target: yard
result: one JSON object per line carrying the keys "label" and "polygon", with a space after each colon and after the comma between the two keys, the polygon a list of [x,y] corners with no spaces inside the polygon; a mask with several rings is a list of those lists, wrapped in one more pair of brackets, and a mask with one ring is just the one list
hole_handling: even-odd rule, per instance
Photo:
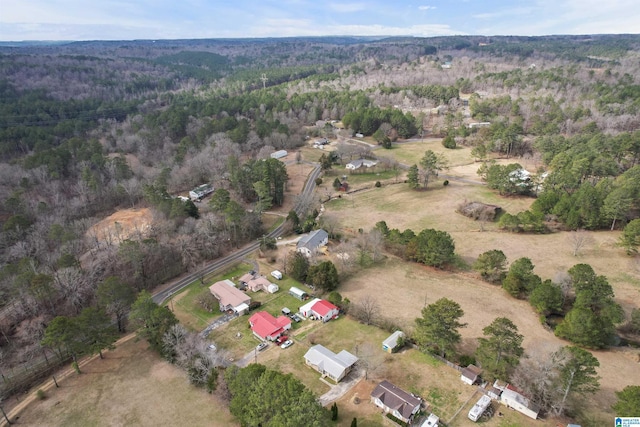
{"label": "yard", "polygon": [[72,374],[69,378],[59,381],[60,388],[53,388],[47,392],[45,400],[37,400],[21,413],[17,424],[23,426],[60,426],[68,427],[132,425],[143,426],[175,425],[224,427],[238,425],[224,403],[215,395],[210,395],[190,385],[183,371],[161,359],[158,355],[148,348],[146,341],[132,339],[113,350],[105,353],[105,360],[97,359],[83,367],[82,375]]}
{"label": "yard", "polygon": [[[551,278],[578,263],[589,263],[597,273],[607,276],[616,293],[616,299],[629,314],[632,307],[638,307],[638,292],[640,288],[640,271],[632,267],[631,261],[615,243],[619,236],[618,232],[588,232],[593,241],[574,258],[568,231],[544,235],[511,234],[498,230],[495,224],[487,224],[482,232],[479,223],[455,213],[457,206],[465,200],[475,200],[499,205],[508,212],[515,213],[529,208],[534,199],[520,197],[504,198],[481,185],[452,181],[449,186],[442,186],[440,182],[433,182],[427,191],[416,192],[401,184],[344,196],[325,205],[328,213],[336,212],[344,231],[353,232],[359,228],[370,229],[379,221],[384,220],[390,228],[410,228],[417,232],[425,228],[434,228],[450,232],[455,242],[457,255],[469,266],[480,253],[493,249],[501,249],[506,255],[509,262],[521,257],[529,257],[535,266],[535,272],[544,279]],[[383,308],[384,315],[411,327],[423,306],[445,296],[460,303],[465,312],[462,348],[471,352],[483,328],[497,317],[510,317],[525,337],[525,347],[530,353],[551,351],[568,343],[558,339],[550,332],[544,329],[528,303],[510,298],[502,289],[479,281],[472,272],[447,273],[389,258],[385,263],[357,274],[341,285],[340,293],[352,301],[357,301],[367,295],[374,295]],[[591,398],[593,411],[587,415],[601,420],[611,417],[610,406],[615,400],[614,391],[638,382],[637,363],[639,355],[638,349],[620,348],[593,353],[600,361],[601,390]],[[478,181],[475,171],[479,165],[474,164],[452,168],[447,174]],[[505,415],[502,422],[507,423],[509,418]]]}

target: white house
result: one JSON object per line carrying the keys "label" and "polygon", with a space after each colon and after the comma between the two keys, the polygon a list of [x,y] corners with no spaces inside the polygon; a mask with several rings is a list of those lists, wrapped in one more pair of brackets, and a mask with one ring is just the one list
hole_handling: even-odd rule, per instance
{"label": "white house", "polygon": [[378,384],[371,394],[371,399],[372,403],[406,423],[409,423],[411,420],[420,409],[422,403],[422,399],[401,389],[386,380]]}
{"label": "white house", "polygon": [[500,396],[500,402],[509,408],[514,409],[535,420],[538,416],[539,412],[539,408],[535,405],[527,398],[520,393],[516,388],[508,384],[507,383]]}
{"label": "white house", "polygon": [[330,378],[335,381],[338,382],[350,372],[358,360],[357,357],[343,349],[340,353],[336,354],[323,346],[318,344],[311,347],[304,356],[305,363],[323,375]]}
{"label": "white house", "polygon": [[345,165],[346,169],[353,170],[360,169],[358,168],[364,167],[368,168],[377,165],[378,162],[374,160],[364,159],[358,159],[350,162]]}
{"label": "white house", "polygon": [[328,241],[328,234],[325,230],[320,229],[311,232],[306,235],[301,237],[297,243],[297,251],[308,257],[315,253],[323,246],[327,245]]}
{"label": "white house", "polygon": [[338,316],[339,314],[339,309],[333,304],[325,300],[316,298],[301,307],[300,307],[299,311],[303,316],[308,318],[312,316],[315,318],[326,322]]}
{"label": "white house", "polygon": [[199,201],[203,198],[210,194],[214,192],[214,187],[210,184],[203,184],[193,189],[189,193],[189,198],[193,201]]}

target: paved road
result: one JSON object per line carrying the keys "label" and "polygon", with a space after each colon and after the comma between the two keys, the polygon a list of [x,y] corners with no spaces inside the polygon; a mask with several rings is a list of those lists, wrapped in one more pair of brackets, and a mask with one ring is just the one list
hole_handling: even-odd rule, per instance
{"label": "paved road", "polygon": [[[259,248],[259,242],[255,241],[232,253],[224,257],[213,261],[199,270],[182,277],[165,289],[153,295],[153,301],[160,305],[172,295],[180,291],[194,281],[206,275],[213,273],[241,260],[243,258],[254,251]],[[299,197],[303,198],[311,196],[316,186],[315,181],[319,176],[321,172],[319,165],[314,165],[314,169],[310,173]],[[286,224],[284,222],[276,228],[266,235],[269,237],[278,237],[282,234]],[[296,206],[295,211],[300,215],[300,207]]]}

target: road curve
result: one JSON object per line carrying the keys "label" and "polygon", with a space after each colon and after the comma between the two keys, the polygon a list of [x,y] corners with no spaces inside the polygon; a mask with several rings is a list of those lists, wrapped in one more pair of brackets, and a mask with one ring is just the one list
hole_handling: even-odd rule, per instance
{"label": "road curve", "polygon": [[[182,277],[165,289],[156,293],[152,297],[154,302],[161,304],[172,295],[180,291],[194,281],[206,275],[213,273],[239,261],[254,251],[259,248],[259,242],[255,241],[226,256],[212,261],[200,269],[187,275]],[[310,173],[305,183],[300,197],[307,197],[311,195],[316,187],[315,180],[320,176],[321,170],[319,165],[314,164],[314,168]],[[283,232],[286,222],[284,222],[266,235],[269,237],[279,237]],[[299,206],[294,209],[300,215]]]}

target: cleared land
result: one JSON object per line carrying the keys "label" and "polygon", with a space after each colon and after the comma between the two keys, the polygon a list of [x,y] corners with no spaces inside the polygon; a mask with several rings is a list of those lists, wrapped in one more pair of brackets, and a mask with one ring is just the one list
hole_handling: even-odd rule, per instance
{"label": "cleared land", "polygon": [[[589,263],[597,273],[607,276],[615,291],[616,299],[628,312],[637,306],[640,287],[640,272],[631,268],[631,261],[615,243],[619,236],[619,232],[590,232],[593,241],[574,258],[570,241],[570,233],[563,232],[546,235],[511,234],[499,231],[494,224],[487,224],[482,232],[479,223],[456,213],[457,205],[466,200],[475,200],[498,205],[508,212],[515,213],[527,209],[534,200],[530,198],[504,198],[483,186],[452,181],[446,188],[436,181],[426,191],[418,192],[410,190],[405,185],[395,185],[354,194],[325,204],[327,212],[336,212],[346,232],[354,232],[359,228],[372,228],[377,221],[385,220],[390,228],[410,228],[417,232],[425,228],[435,228],[449,232],[455,240],[457,253],[468,264],[472,263],[480,253],[492,249],[500,249],[507,255],[509,262],[521,257],[530,257],[536,267],[534,271],[544,279],[551,278],[578,263]],[[445,273],[428,268],[391,259],[377,267],[360,272],[341,286],[340,293],[352,301],[357,301],[367,295],[376,295],[385,315],[410,328],[424,305],[431,303],[442,297],[450,298],[460,303],[465,312],[464,321],[470,325],[462,330],[464,351],[472,351],[483,327],[497,317],[510,317],[525,336],[525,347],[530,352],[548,352],[568,343],[558,339],[543,327],[528,303],[511,298],[500,288],[482,282],[471,273]],[[601,390],[589,401],[596,417],[612,417],[609,407],[615,400],[614,391],[639,382],[638,365],[639,350],[635,349],[614,349],[593,353],[600,361]],[[478,163],[452,168],[447,174],[479,180],[475,173]]]}
{"label": "cleared land", "polygon": [[81,375],[72,375],[59,383],[61,387],[48,390],[46,400],[33,402],[20,416],[18,423],[23,426],[120,426],[125,425],[148,426],[173,425],[226,427],[238,424],[218,398],[190,385],[183,371],[161,359],[149,349],[145,341],[130,340],[111,352],[106,352],[104,360],[97,359],[85,366]]}

